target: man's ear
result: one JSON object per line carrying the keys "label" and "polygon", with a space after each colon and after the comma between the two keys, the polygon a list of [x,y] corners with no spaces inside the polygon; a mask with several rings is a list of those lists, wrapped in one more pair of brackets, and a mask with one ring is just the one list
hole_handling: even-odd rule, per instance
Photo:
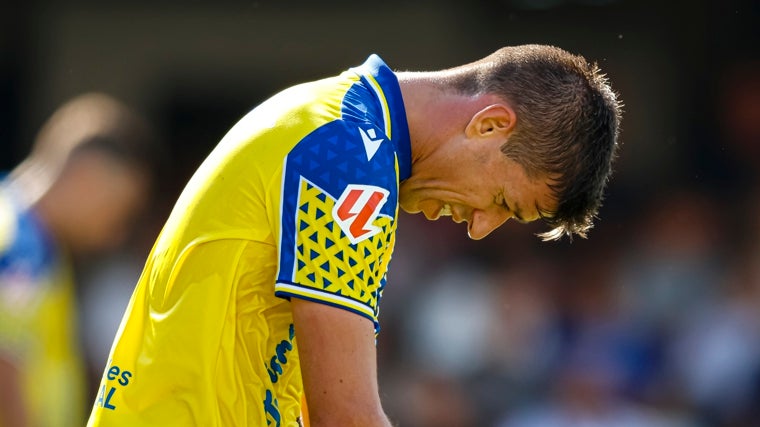
{"label": "man's ear", "polygon": [[513,130],[516,123],[516,115],[513,109],[505,104],[491,104],[475,113],[466,127],[465,133],[468,138],[486,138],[496,136],[505,137]]}

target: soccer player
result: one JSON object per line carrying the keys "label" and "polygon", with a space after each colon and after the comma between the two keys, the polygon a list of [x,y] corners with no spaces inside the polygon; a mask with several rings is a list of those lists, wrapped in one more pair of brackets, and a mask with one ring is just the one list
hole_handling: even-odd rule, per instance
{"label": "soccer player", "polygon": [[381,406],[377,387],[375,336],[379,329],[378,313],[394,242],[398,208],[434,219],[444,215],[466,224],[470,238],[481,239],[510,218],[523,222],[545,219],[550,228],[544,239],[587,232],[598,209],[616,149],[620,106],[602,73],[583,58],[551,46],[529,45],[504,48],[474,63],[436,72],[394,72],[377,56],[371,55],[365,63],[334,77],[285,89],[247,114],[225,136],[189,181],[157,240],[119,328],[88,425],[93,426],[299,426],[307,415],[312,426],[390,426]]}
{"label": "soccer player", "polygon": [[76,296],[71,258],[87,256],[117,246],[127,234],[134,216],[146,205],[151,173],[148,160],[154,149],[154,135],[144,118],[115,99],[103,94],[90,93],[76,97],[59,108],[40,130],[29,156],[0,182],[0,426],[15,427],[80,426],[86,422],[86,376],[79,348]]}

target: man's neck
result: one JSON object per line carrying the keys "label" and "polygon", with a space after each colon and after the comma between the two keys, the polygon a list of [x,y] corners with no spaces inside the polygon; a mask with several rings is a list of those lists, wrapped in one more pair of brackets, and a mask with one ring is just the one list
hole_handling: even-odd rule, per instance
{"label": "man's neck", "polygon": [[485,107],[498,101],[493,95],[463,95],[452,90],[448,90],[444,82],[444,76],[439,72],[403,72],[397,74],[404,102],[411,140],[412,164],[424,160],[445,144],[462,134],[475,113]]}

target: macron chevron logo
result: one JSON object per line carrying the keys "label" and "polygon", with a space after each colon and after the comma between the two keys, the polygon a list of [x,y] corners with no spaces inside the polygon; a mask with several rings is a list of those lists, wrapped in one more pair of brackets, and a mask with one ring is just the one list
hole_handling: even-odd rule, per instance
{"label": "macron chevron logo", "polygon": [[383,138],[376,139],[377,135],[374,128],[370,128],[365,131],[364,129],[358,128],[364,145],[367,156],[368,161],[372,159],[375,154],[384,140]]}

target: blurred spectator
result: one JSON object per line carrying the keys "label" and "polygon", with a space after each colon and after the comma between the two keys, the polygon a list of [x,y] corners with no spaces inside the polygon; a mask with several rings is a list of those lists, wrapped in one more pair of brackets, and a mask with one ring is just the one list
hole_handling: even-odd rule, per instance
{"label": "blurred spectator", "polygon": [[538,400],[509,414],[497,425],[501,427],[696,427],[694,423],[682,416],[671,416],[635,403],[614,392],[615,378],[619,375],[602,356],[589,353],[584,356],[572,357],[566,362],[553,383],[553,388],[548,399]]}
{"label": "blurred spectator", "polygon": [[760,261],[760,205],[755,201],[756,195],[747,204],[745,214],[736,216],[747,220],[738,222],[738,227],[744,235],[738,235],[724,275],[713,284],[717,292],[706,303],[702,309],[685,312],[686,321],[678,324],[669,343],[669,370],[676,383],[695,412],[710,425],[745,427],[757,425],[760,409],[757,404],[760,400]]}
{"label": "blurred spectator", "polygon": [[543,382],[546,371],[554,364],[559,345],[558,318],[558,309],[554,299],[561,279],[561,270],[557,265],[534,255],[530,257],[524,257],[517,263],[496,272],[495,279],[498,284],[497,295],[492,301],[496,306],[496,317],[490,325],[489,355],[490,369],[503,372],[514,381],[512,384],[523,391]]}
{"label": "blurred spectator", "polygon": [[486,361],[489,324],[494,316],[491,301],[493,297],[493,287],[484,271],[462,263],[454,262],[445,267],[436,275],[431,277],[430,283],[436,286],[420,283],[420,289],[425,289],[426,295],[414,297],[416,310],[408,312],[405,323],[406,327],[405,334],[406,341],[405,346],[416,369],[433,375],[444,374],[462,378],[480,369]]}
{"label": "blurred spectator", "polygon": [[722,217],[726,214],[727,206],[716,205],[716,199],[703,192],[690,189],[664,191],[657,197],[653,197],[634,226],[637,231],[634,238],[626,244],[624,257],[619,267],[621,310],[636,323],[646,328],[669,328],[684,320],[689,313],[701,309],[719,290],[716,286],[723,271],[723,262],[728,244],[726,222]]}
{"label": "blurred spectator", "polygon": [[[683,414],[667,414],[658,408],[639,402],[636,397],[638,389],[649,383],[657,372],[652,342],[647,334],[642,334],[637,324],[625,317],[616,290],[616,281],[620,252],[598,244],[589,252],[585,252],[580,259],[577,254],[569,259],[562,282],[562,288],[554,295],[556,311],[555,315],[545,314],[558,322],[553,328],[559,336],[560,345],[544,348],[554,353],[553,364],[545,366],[546,381],[539,384],[544,389],[529,398],[508,407],[497,426],[504,427],[680,427],[693,426]],[[589,259],[605,261],[602,263],[588,262]]]}
{"label": "blurred spectator", "polygon": [[423,373],[418,375],[412,374],[405,387],[400,389],[398,398],[404,402],[399,411],[399,421],[398,425],[406,427],[476,427],[482,425],[477,422],[476,409],[472,402],[471,391],[466,385],[454,378],[444,375],[427,374]]}
{"label": "blurred spectator", "polygon": [[84,261],[105,250],[117,247],[127,236],[135,216],[146,204],[152,176],[155,144],[154,134],[144,119],[117,100],[102,94],[85,94],[68,102],[55,112],[38,133],[30,155],[0,182],[0,391],[0,425],[14,427],[81,426],[84,422],[84,411],[88,405],[85,374],[78,335],[76,291],[73,266],[76,259]]}

